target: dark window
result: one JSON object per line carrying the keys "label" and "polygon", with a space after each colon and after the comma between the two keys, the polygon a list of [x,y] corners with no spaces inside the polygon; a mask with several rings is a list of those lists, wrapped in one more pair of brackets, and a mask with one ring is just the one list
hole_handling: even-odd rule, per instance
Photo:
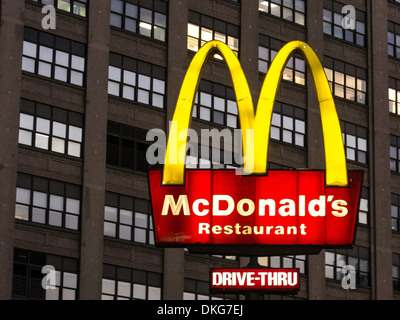
{"label": "dark window", "polygon": [[[78,291],[78,260],[76,259],[59,256],[51,255],[20,249],[14,249],[13,280],[12,294],[13,298],[35,300],[76,300]],[[51,267],[56,274],[51,275],[47,272],[42,273],[43,266]],[[54,288],[43,289],[42,282],[47,275],[46,285],[50,285]],[[54,281],[53,283],[48,281]]]}
{"label": "dark window", "polygon": [[397,24],[389,21],[388,24],[388,55],[395,58],[400,59],[400,24]]}
{"label": "dark window", "polygon": [[391,197],[391,221],[392,231],[398,233],[400,232],[400,206],[400,195],[394,194],[392,194]]}
{"label": "dark window", "polygon": [[146,139],[147,130],[146,130],[110,121],[108,122],[107,141],[107,164],[121,167],[139,171],[147,171],[149,166],[146,157],[146,152],[149,145]]}
{"label": "dark window", "polygon": [[390,168],[392,172],[395,172],[400,173],[400,137],[391,134],[390,139]]}

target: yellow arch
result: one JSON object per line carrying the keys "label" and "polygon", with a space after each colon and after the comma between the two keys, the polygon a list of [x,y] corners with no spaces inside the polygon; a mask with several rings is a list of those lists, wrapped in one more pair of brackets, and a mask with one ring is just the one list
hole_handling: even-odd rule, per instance
{"label": "yellow arch", "polygon": [[[173,118],[168,139],[163,174],[163,184],[168,185],[180,185],[184,183],[184,159],[179,159],[178,154],[179,150],[183,150],[186,144],[186,139],[178,139],[180,133],[188,129],[192,115],[192,110],[197,89],[202,69],[209,57],[218,52],[224,57],[230,71],[236,95],[240,122],[243,134],[242,138],[243,142],[244,158],[251,155],[246,155],[246,129],[254,129],[254,112],[251,94],[247,81],[242,69],[239,61],[231,49],[225,43],[218,41],[210,41],[201,47],[192,60],[186,74],[181,88]],[[186,134],[182,135],[186,138]]]}
{"label": "yellow arch", "polygon": [[[237,100],[239,116],[242,132],[244,158],[254,165],[253,174],[265,174],[266,170],[269,136],[273,108],[277,90],[283,70],[291,56],[298,51],[306,60],[313,75],[321,111],[325,148],[326,172],[326,183],[330,186],[347,186],[348,182],[347,177],[346,160],[339,121],[332,95],[324,70],[316,54],[306,43],[299,41],[292,42],[283,47],[275,58],[267,75],[261,92],[256,117],[254,111],[251,95],[245,75],[237,58],[231,49],[225,44],[219,41],[209,41],[195,55],[188,69],[180,91],[168,139],[163,176],[163,185],[180,185],[184,183],[185,160],[177,157],[179,151],[186,146],[186,139],[178,139],[179,133],[183,131],[185,137],[190,124],[194,100],[202,69],[209,57],[218,51],[224,58],[230,71]],[[246,138],[248,129],[254,129],[254,145],[250,146],[247,155]]]}
{"label": "yellow arch", "polygon": [[326,176],[326,184],[329,186],[348,186],[348,181],[346,163],[346,158],[343,143],[341,129],[332,94],[324,69],[318,57],[312,48],[306,43],[299,41],[293,41],[284,46],[275,57],[266,77],[260,94],[255,121],[255,136],[254,173],[265,173],[267,158],[271,120],[276,94],[278,88],[282,73],[289,59],[296,53],[300,53],[306,62],[313,76],[319,103],[323,132],[325,152]]}

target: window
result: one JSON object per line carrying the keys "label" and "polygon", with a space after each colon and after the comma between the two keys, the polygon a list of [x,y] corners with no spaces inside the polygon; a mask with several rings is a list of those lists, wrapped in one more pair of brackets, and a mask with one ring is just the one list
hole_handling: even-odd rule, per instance
{"label": "window", "polygon": [[368,225],[369,223],[369,189],[367,188],[363,188],[361,194],[359,209],[358,216],[358,223],[361,224]]}
{"label": "window", "polygon": [[60,10],[74,14],[82,17],[86,17],[87,15],[87,7],[88,1],[86,0],[29,0],[40,4],[47,5],[51,5],[56,8]]}
{"label": "window", "polygon": [[[279,51],[285,44],[285,43],[279,40],[275,39],[269,37],[264,35],[260,35],[259,39],[259,47],[258,68],[259,72],[266,75],[268,71],[272,62]],[[296,55],[288,61],[283,73],[283,80],[289,81],[297,84],[305,86],[306,84],[306,66],[305,61],[298,55]]]}
{"label": "window", "polygon": [[105,207],[104,230],[104,235],[107,236],[141,243],[145,243],[153,245],[155,244],[153,222],[151,216],[151,211],[149,201],[142,199],[138,199],[131,197],[109,192],[106,192]]}
{"label": "window", "polygon": [[165,103],[166,79],[166,75],[165,68],[114,53],[110,53],[110,60],[108,80],[108,94],[150,106],[160,108],[164,108]]}
{"label": "window", "polygon": [[275,140],[295,145],[301,147],[305,147],[306,127],[306,113],[304,109],[299,108],[295,107],[279,102],[275,102],[274,111],[272,117],[270,137]]}
{"label": "window", "polygon": [[367,78],[367,73],[365,69],[331,58],[325,57],[324,62],[326,75],[332,90],[334,96],[365,105],[367,102],[366,98],[367,90],[366,80]]}
{"label": "window", "polygon": [[80,220],[81,190],[80,186],[62,182],[29,175],[25,174],[19,173],[17,182],[16,197],[15,219],[27,221],[74,230],[78,230]]}
{"label": "window", "polygon": [[390,139],[390,168],[392,172],[395,172],[400,173],[400,137],[391,134]]}
{"label": "window", "polygon": [[397,254],[393,253],[392,271],[393,283],[393,291],[396,293],[400,293],[400,254]]}
{"label": "window", "polygon": [[395,79],[390,77],[389,82],[389,87],[388,91],[389,99],[389,109],[390,113],[398,115],[400,115],[400,80]]}
{"label": "window", "polygon": [[368,164],[367,154],[368,156],[368,133],[366,128],[353,124],[341,121],[342,135],[346,153],[347,160],[355,161],[361,164]]}
{"label": "window", "polygon": [[240,32],[238,26],[204,15],[189,10],[188,36],[187,43],[188,50],[197,52],[203,44],[212,40],[218,40],[227,44],[238,57],[239,49],[239,36]]}
{"label": "window", "polygon": [[[13,280],[12,294],[13,298],[22,298],[34,300],[76,300],[78,292],[78,260],[71,258],[34,252],[20,249],[14,249]],[[42,268],[46,265],[54,267],[56,274],[56,278],[55,289],[44,290],[42,287],[42,279],[46,276],[42,272]]]}
{"label": "window", "polygon": [[342,268],[347,265],[350,265],[354,267],[356,272],[356,283],[361,286],[370,286],[370,256],[368,248],[358,247],[357,246],[353,249],[349,250],[341,250],[329,251],[331,250],[325,252],[325,277],[329,279],[338,280],[342,280],[345,275],[342,271]]}
{"label": "window", "polygon": [[84,86],[84,78],[86,59],[86,49],[85,45],[71,40],[33,29],[25,27],[24,32],[22,70],[31,73],[63,82],[79,86]]}
{"label": "window", "polygon": [[189,169],[235,169],[241,166],[241,163],[244,161],[241,154],[226,150],[211,147],[193,143],[189,142],[187,146],[187,151],[186,162],[185,167]]}
{"label": "window", "polygon": [[140,171],[147,172],[148,168],[148,163],[146,159],[146,152],[148,147],[148,143],[146,140],[147,131],[146,130],[110,121],[109,120],[107,131],[107,164]]}
{"label": "window", "polygon": [[184,280],[184,287],[183,300],[238,300],[238,295],[232,294],[217,294],[210,296],[209,287],[209,282],[192,279],[186,278]]}
{"label": "window", "polygon": [[64,110],[21,98],[20,111],[19,138],[19,144],[29,146],[62,154],[80,158],[81,156],[83,129],[83,115],[70,111]]}
{"label": "window", "polygon": [[388,21],[388,55],[395,58],[400,59],[400,25],[392,22]]}
{"label": "window", "polygon": [[102,292],[102,300],[160,300],[162,296],[162,275],[158,273],[132,269],[105,264],[103,267]]}
{"label": "window", "polygon": [[335,1],[329,0],[324,1],[323,18],[323,30],[325,34],[333,36],[336,38],[340,39],[362,46],[366,46],[366,14],[360,10],[356,10],[356,21],[351,21],[352,27],[355,29],[343,29],[342,22],[345,16],[341,13],[344,6],[344,4]]}
{"label": "window", "polygon": [[266,13],[303,26],[305,25],[305,5],[306,1],[302,0],[259,0],[259,11],[265,13]]}
{"label": "window", "polygon": [[400,217],[399,213],[400,205],[400,195],[394,194],[392,194],[391,197],[391,221],[392,231],[398,233],[400,232]]}
{"label": "window", "polygon": [[298,268],[301,275],[302,274],[306,274],[307,272],[307,257],[304,255],[298,255],[294,256],[273,256],[269,257],[269,262],[266,266],[270,267],[271,268]]}
{"label": "window", "polygon": [[236,101],[236,97],[233,88],[229,87],[213,82],[202,79],[201,78],[198,91],[196,95],[193,112],[193,117],[203,120],[210,121],[217,124],[234,128],[238,128],[238,109]]}
{"label": "window", "polygon": [[165,1],[159,0],[141,1],[139,7],[139,0],[131,0],[127,1],[119,0],[111,0],[111,8],[110,25],[116,27],[121,28],[125,30],[161,41],[165,42],[166,38],[168,3]]}

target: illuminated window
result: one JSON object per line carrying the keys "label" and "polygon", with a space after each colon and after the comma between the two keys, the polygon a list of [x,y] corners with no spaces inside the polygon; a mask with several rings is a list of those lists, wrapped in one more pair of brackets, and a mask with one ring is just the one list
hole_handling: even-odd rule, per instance
{"label": "illuminated window", "polygon": [[265,13],[275,16],[294,23],[304,26],[305,24],[305,5],[306,1],[302,0],[259,0],[259,11]]}
{"label": "illuminated window", "polygon": [[[78,295],[78,268],[79,262],[77,259],[41,253],[20,249],[14,249],[13,282],[12,297],[18,299],[43,300],[76,300]],[[41,269],[46,265],[53,266],[55,270],[55,289],[48,290],[44,290],[42,286],[42,280],[44,276]]]}
{"label": "illuminated window", "polygon": [[45,5],[51,5],[60,10],[74,14],[79,16],[86,17],[87,15],[87,9],[88,1],[86,0],[30,0],[30,1]]}
{"label": "illuminated window", "polygon": [[363,164],[368,164],[368,133],[366,128],[353,124],[345,122],[341,122],[342,135],[345,148],[346,156],[347,160],[354,161]]}
{"label": "illuminated window", "polygon": [[325,57],[324,61],[325,71],[328,80],[333,94],[336,97],[359,103],[365,105],[367,102],[367,73],[365,69],[331,58]]}
{"label": "illuminated window", "polygon": [[84,86],[84,81],[86,61],[86,46],[80,43],[47,33],[33,29],[25,27],[24,32],[22,70],[27,72],[36,74],[44,77],[79,86]]}
{"label": "illuminated window", "polygon": [[397,254],[393,253],[392,258],[392,269],[393,287],[393,291],[397,293],[400,293],[400,254]]}
{"label": "illuminated window", "polygon": [[118,166],[124,168],[145,172],[147,172],[149,166],[146,157],[146,152],[149,144],[146,139],[147,130],[142,129],[114,122],[110,121],[109,120],[107,128],[107,155],[106,160],[108,165]]}
{"label": "illuminated window", "polygon": [[400,217],[399,213],[400,205],[400,195],[394,194],[392,194],[391,197],[391,221],[392,231],[397,233],[400,232]]}
{"label": "illuminated window", "polygon": [[365,41],[366,37],[366,14],[360,10],[356,10],[356,21],[352,21],[353,26],[354,24],[355,29],[343,29],[342,22],[345,16],[341,12],[344,5],[335,1],[327,0],[329,1],[324,1],[323,18],[323,30],[325,34],[334,36],[336,38],[340,39],[362,46],[366,45]]}
{"label": "illuminated window", "polygon": [[389,99],[389,109],[390,113],[400,115],[400,80],[395,79],[390,77],[389,82],[389,87],[388,91]]}
{"label": "illuminated window", "polygon": [[368,225],[369,223],[369,192],[368,188],[363,188],[362,190],[359,208],[358,217],[358,223],[361,224]]}
{"label": "illuminated window", "polygon": [[[284,45],[285,43],[279,40],[268,37],[264,35],[260,35],[259,46],[258,48],[259,52],[258,62],[259,66],[258,69],[260,73],[267,74],[268,71],[272,62],[279,51]],[[283,73],[283,80],[293,82],[304,86],[306,83],[306,66],[305,61],[298,55],[296,55],[288,61]]]}
{"label": "illuminated window", "polygon": [[400,24],[396,24],[392,22],[388,21],[388,55],[395,58],[400,59]]}
{"label": "illuminated window", "polygon": [[166,42],[168,2],[161,0],[152,0],[139,3],[139,0],[122,1],[124,0],[111,0],[111,8],[110,25],[116,27],[121,28],[125,30],[161,41]]}
{"label": "illuminated window", "polygon": [[400,137],[391,134],[390,139],[390,168],[392,172],[395,172],[400,173]]}
{"label": "illuminated window", "polygon": [[166,73],[165,68],[114,53],[110,53],[110,59],[108,79],[108,95],[115,96],[142,104],[159,108],[165,108],[166,80]]}
{"label": "illuminated window", "polygon": [[15,217],[18,220],[22,220],[74,230],[78,230],[80,223],[81,201],[81,189],[79,186],[59,181],[42,178],[25,174],[19,173],[17,183]]}
{"label": "illuminated window", "polygon": [[325,253],[325,277],[328,279],[338,280],[341,281],[346,274],[342,272],[342,268],[347,265],[354,266],[356,273],[356,284],[362,286],[370,287],[370,255],[369,250],[370,249],[356,246],[354,249],[348,250],[334,250],[336,251],[327,250]]}
{"label": "illuminated window", "polygon": [[102,300],[161,300],[162,296],[162,275],[158,273],[132,269],[105,264],[103,266],[102,293]]}
{"label": "illuminated window", "polygon": [[153,224],[150,212],[150,206],[148,201],[118,194],[109,192],[106,192],[104,226],[104,235],[130,241],[155,245]]}
{"label": "illuminated window", "polygon": [[229,46],[238,57],[239,49],[239,27],[235,25],[204,15],[189,10],[188,36],[187,43],[188,50],[195,51],[197,52],[202,45],[212,40],[218,40],[223,42]]}
{"label": "illuminated window", "polygon": [[198,91],[196,95],[193,113],[193,117],[206,121],[210,121],[214,123],[232,128],[238,128],[239,125],[238,120],[238,109],[236,101],[236,97],[233,88],[202,79],[201,78]]}
{"label": "illuminated window", "polygon": [[301,147],[305,147],[306,143],[305,139],[306,135],[306,113],[304,109],[299,108],[295,107],[279,102],[275,102],[274,111],[272,118],[271,127],[271,131],[270,136],[272,139],[295,145]]}
{"label": "illuminated window", "polygon": [[81,157],[83,129],[83,117],[81,114],[38,103],[33,101],[22,99],[20,107],[19,142],[19,144],[38,148],[74,157]]}
{"label": "illuminated window", "polygon": [[210,295],[209,288],[209,282],[192,279],[186,278],[184,280],[184,287],[183,300],[238,300],[238,295],[232,294],[216,294]]}

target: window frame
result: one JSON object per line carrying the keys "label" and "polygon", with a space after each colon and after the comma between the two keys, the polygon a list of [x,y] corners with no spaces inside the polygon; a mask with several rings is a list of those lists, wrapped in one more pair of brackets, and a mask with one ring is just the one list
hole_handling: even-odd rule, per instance
{"label": "window frame", "polygon": [[[28,27],[24,27],[23,51],[22,60],[22,71],[30,74],[61,83],[70,85],[79,88],[86,88],[86,73],[87,61],[86,56],[87,52],[86,45],[82,43],[35,29]],[[67,62],[64,55],[68,55]]]}
{"label": "window frame", "polygon": [[[291,8],[290,5],[285,5],[285,0],[264,0],[266,1],[259,0],[258,10],[260,14],[264,14],[281,19],[285,21],[302,27],[306,27],[307,23],[307,2],[303,0],[288,0],[293,3]],[[284,17],[284,12],[291,11],[292,20],[288,19]],[[278,12],[272,13],[272,4],[279,7],[279,15]],[[296,2],[302,3],[304,7],[300,10],[296,10]],[[303,16],[302,23],[296,22],[296,13],[299,17]],[[262,7],[261,3],[264,3]]]}
{"label": "window frame", "polygon": [[18,173],[16,193],[16,197],[15,220],[24,221],[31,223],[36,223],[47,226],[61,228],[65,230],[80,231],[81,225],[82,203],[81,186],[61,181],[44,178],[23,173]]}
{"label": "window frame", "polygon": [[[45,150],[52,153],[75,159],[81,159],[83,156],[83,138],[84,132],[83,121],[84,123],[83,115],[79,113],[54,107],[34,101],[21,98],[20,103],[19,143],[19,146],[30,147],[41,150]],[[42,148],[37,146],[37,136],[42,137],[47,137],[48,141],[47,148]],[[48,121],[49,123],[48,129],[39,129],[39,122]],[[57,144],[62,143],[62,150],[57,151],[56,148],[60,148]],[[65,126],[64,133],[56,132],[61,130]],[[30,143],[27,142],[30,135]],[[75,137],[76,133],[80,137]],[[79,144],[79,149],[76,148]]]}
{"label": "window frame", "polygon": [[[127,32],[157,41],[161,43],[168,43],[168,2],[161,0],[153,0],[145,2],[140,2],[137,0],[112,0],[111,3],[110,26],[113,28],[121,29]],[[113,2],[122,2],[122,6],[121,11],[113,10]],[[156,36],[156,27],[163,31],[163,39]],[[165,21],[164,23],[160,23],[156,22],[158,16],[162,16]],[[151,11],[151,19],[145,18],[145,11]],[[135,7],[136,14],[128,12],[134,8],[128,8],[128,5],[134,7]],[[116,22],[113,22],[113,16],[120,20],[119,27]],[[142,33],[141,28],[151,31],[149,35],[144,32]],[[129,21],[134,24],[128,24],[127,21]],[[151,29],[147,29],[149,25]]]}

